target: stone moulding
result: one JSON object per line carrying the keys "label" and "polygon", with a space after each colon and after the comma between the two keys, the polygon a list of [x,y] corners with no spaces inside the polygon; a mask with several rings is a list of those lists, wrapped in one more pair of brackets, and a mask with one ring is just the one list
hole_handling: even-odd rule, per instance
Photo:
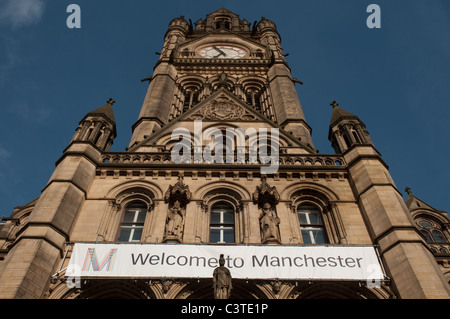
{"label": "stone moulding", "polygon": [[[106,153],[102,155],[97,165],[100,166],[110,167],[118,165],[136,166],[149,165],[180,165],[173,162],[170,153],[125,153]],[[343,157],[334,155],[306,155],[280,154],[278,165],[312,167],[330,167],[341,168],[346,167],[346,163]],[[252,164],[250,163],[247,154],[245,163],[239,164],[235,161],[229,164],[226,164],[226,155],[224,155],[224,165],[261,165],[258,163]],[[183,165],[187,165],[202,164],[209,165],[212,163],[202,162],[196,162],[192,154],[190,163],[183,163]],[[234,154],[235,158],[238,154]]]}

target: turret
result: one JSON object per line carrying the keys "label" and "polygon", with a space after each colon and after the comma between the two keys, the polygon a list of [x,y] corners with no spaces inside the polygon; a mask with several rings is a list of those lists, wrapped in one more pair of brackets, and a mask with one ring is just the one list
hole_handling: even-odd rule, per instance
{"label": "turret", "polygon": [[285,61],[284,55],[282,51],[281,44],[281,38],[277,30],[276,24],[272,21],[262,17],[258,24],[257,23],[256,29],[260,35],[261,39],[261,43],[266,46],[268,49],[272,51],[273,57],[274,60],[278,60]]}
{"label": "turret", "polygon": [[102,151],[106,151],[110,146],[116,134],[114,117],[112,107],[114,100],[110,99],[107,104],[87,114],[82,120],[70,144],[65,150],[63,155],[57,162],[53,173],[36,202],[34,207],[21,231],[20,237],[16,239],[2,265],[2,271],[0,271],[0,298],[5,299],[35,299],[44,298],[44,294],[48,286],[51,275],[56,272],[61,261],[62,253],[66,248],[66,244],[71,241],[71,232],[78,214],[86,199],[87,194],[96,174],[96,162],[100,159]]}
{"label": "turret", "polygon": [[339,104],[334,100],[330,105],[333,107],[333,111],[330,123],[329,134],[328,138],[332,144],[333,148],[337,154],[343,153],[354,145],[359,144],[368,144],[373,145],[368,132],[367,132],[365,124],[355,115],[339,107]]}
{"label": "turret", "polygon": [[[367,132],[364,124],[357,116],[342,109],[333,100],[333,112],[330,125],[329,138],[337,153],[342,153],[345,160],[348,164],[348,174],[353,194],[357,200],[373,244],[379,247],[380,255],[387,273],[393,280],[392,284],[403,299],[415,298],[419,295],[423,298],[448,298],[449,294],[448,283],[437,267],[436,261],[430,252],[423,237],[419,232],[404,201],[391,176],[387,166],[374,146]],[[421,286],[421,282],[429,282],[429,286]],[[406,282],[400,278],[410,278]],[[402,256],[401,260],[397,256]],[[422,269],[427,269],[426,273]],[[427,271],[434,269],[437,271]]]}
{"label": "turret", "polygon": [[79,126],[72,140],[74,142],[90,142],[103,151],[108,151],[113,143],[113,141],[117,134],[116,131],[116,125],[112,106],[116,102],[111,97],[106,104],[99,108],[89,113],[80,121]]}
{"label": "turret", "polygon": [[172,20],[169,25],[168,30],[165,35],[164,39],[164,43],[163,50],[161,53],[160,58],[161,60],[170,59],[173,51],[176,50],[179,45],[184,42],[186,36],[190,30],[190,26],[183,16],[181,16]]}

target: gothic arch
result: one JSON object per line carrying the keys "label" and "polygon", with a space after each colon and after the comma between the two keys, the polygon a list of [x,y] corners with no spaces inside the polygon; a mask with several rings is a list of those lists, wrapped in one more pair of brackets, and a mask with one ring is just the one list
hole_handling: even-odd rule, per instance
{"label": "gothic arch", "polygon": [[[173,299],[212,299],[214,298],[212,286],[212,279],[203,279],[198,281],[188,282],[180,290],[179,287],[174,289],[175,294],[173,295]],[[233,282],[233,287],[230,298],[233,299],[268,299],[267,295],[266,295],[261,287],[253,282],[251,283],[245,280],[238,280],[234,279]]]}
{"label": "gothic arch", "polygon": [[21,232],[25,230],[29,219],[32,213],[38,198],[27,205],[16,210],[6,222],[2,229],[2,232],[7,233],[6,239],[0,247],[1,249],[5,249],[7,250],[15,243],[16,239],[20,237]]}
{"label": "gothic arch", "polygon": [[255,75],[248,75],[240,78],[237,83],[240,84],[245,85],[245,83],[253,83],[262,87],[264,86],[267,80],[264,77]]}
{"label": "gothic arch", "polygon": [[65,282],[61,281],[53,289],[47,298],[50,299],[156,299],[157,297],[148,282],[148,280],[116,279],[86,280],[82,279],[80,288],[68,288]]}
{"label": "gothic arch", "polygon": [[449,222],[447,218],[434,210],[433,210],[426,208],[417,208],[412,211],[411,214],[412,217],[415,221],[420,218],[431,219],[440,224],[445,224]]}
{"label": "gothic arch", "polygon": [[246,94],[250,92],[254,92],[260,94],[265,90],[265,84],[266,80],[262,77],[258,76],[247,76],[240,79],[239,78],[238,84],[242,85],[243,92]]}
{"label": "gothic arch", "polygon": [[189,75],[184,75],[178,78],[177,81],[183,88],[194,87],[194,86],[198,89],[200,89],[206,81],[206,78],[202,76],[193,74],[187,74]]}
{"label": "gothic arch", "polygon": [[213,182],[202,186],[197,189],[192,191],[193,197],[194,198],[202,201],[206,194],[214,190],[219,189],[227,190],[231,191],[235,193],[243,200],[251,200],[251,194],[248,190],[237,183],[229,181],[216,181],[218,182]]}
{"label": "gothic arch", "polygon": [[127,207],[132,204],[139,203],[146,206],[146,216],[141,241],[145,241],[151,235],[150,232],[153,221],[153,213],[155,206],[154,198],[162,198],[163,196],[161,189],[154,183],[147,181],[131,181],[122,183],[112,188],[107,194],[106,198],[108,202],[105,208],[97,233],[97,241],[102,241],[107,242],[116,241],[118,236],[121,223]]}
{"label": "gothic arch", "polygon": [[309,239],[304,237],[307,231],[309,225],[305,224],[301,227],[299,218],[300,207],[312,209],[320,218],[320,225],[316,226],[320,228],[324,235],[324,242],[331,244],[340,244],[348,242],[345,228],[338,208],[335,202],[340,198],[331,190],[324,186],[312,183],[294,183],[283,190],[281,197],[290,202],[291,213],[295,215],[295,219],[299,225],[293,228],[293,232],[303,241]]}
{"label": "gothic arch", "polygon": [[[425,240],[431,251],[435,256],[441,254],[449,254],[450,250],[449,240],[450,236],[450,225],[448,219],[437,211],[427,208],[420,208],[414,209],[411,215],[421,235]],[[444,271],[444,276],[449,277],[450,271]]]}
{"label": "gothic arch", "polygon": [[147,280],[133,280],[113,279],[111,280],[91,280],[86,283],[77,299],[155,299],[156,297],[150,287]]}
{"label": "gothic arch", "polygon": [[116,199],[121,193],[129,192],[134,189],[137,191],[141,191],[146,194],[152,198],[162,198],[164,193],[160,187],[157,184],[150,181],[128,181],[115,186],[109,190],[105,197],[109,199]]}
{"label": "gothic arch", "polygon": [[334,191],[329,188],[325,186],[313,183],[303,182],[299,182],[291,184],[285,188],[280,192],[281,198],[283,200],[291,200],[294,193],[303,191],[312,192],[316,193],[322,200],[327,202],[334,201],[338,201],[340,198]]}
{"label": "gothic arch", "polygon": [[234,208],[234,221],[232,226],[234,231],[234,243],[244,243],[248,236],[246,229],[249,227],[249,208],[248,201],[250,200],[251,196],[247,189],[236,183],[232,182],[218,181],[201,187],[192,192],[198,206],[198,210],[202,212],[200,222],[196,226],[196,232],[201,239],[205,242],[210,242],[211,238],[210,235],[211,227],[216,226],[211,224],[211,215],[214,203],[226,202]]}
{"label": "gothic arch", "polygon": [[363,284],[354,282],[343,283],[341,282],[300,282],[294,286],[289,295],[289,299],[387,299],[392,298],[392,294],[383,288],[379,288],[371,289]]}

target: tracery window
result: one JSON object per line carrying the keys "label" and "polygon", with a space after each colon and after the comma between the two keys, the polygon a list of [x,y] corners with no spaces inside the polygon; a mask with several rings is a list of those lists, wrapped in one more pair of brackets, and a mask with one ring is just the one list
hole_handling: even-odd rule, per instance
{"label": "tracery window", "polygon": [[438,225],[434,222],[430,220],[426,220],[422,219],[417,222],[418,225],[421,233],[423,234],[426,239],[427,243],[442,243],[447,242],[445,236]]}
{"label": "tracery window", "polygon": [[303,243],[308,244],[323,244],[328,243],[323,220],[321,216],[321,211],[317,207],[310,205],[302,204],[298,206],[297,211],[298,216],[301,229],[302,239],[303,237]]}

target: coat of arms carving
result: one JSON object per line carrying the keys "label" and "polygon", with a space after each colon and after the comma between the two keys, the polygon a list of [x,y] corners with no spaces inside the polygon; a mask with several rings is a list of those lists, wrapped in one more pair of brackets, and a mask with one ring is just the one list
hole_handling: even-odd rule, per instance
{"label": "coat of arms carving", "polygon": [[245,114],[245,110],[241,107],[237,105],[231,100],[223,96],[218,98],[212,102],[203,109],[203,114],[206,119],[219,120],[237,120],[241,118]]}

